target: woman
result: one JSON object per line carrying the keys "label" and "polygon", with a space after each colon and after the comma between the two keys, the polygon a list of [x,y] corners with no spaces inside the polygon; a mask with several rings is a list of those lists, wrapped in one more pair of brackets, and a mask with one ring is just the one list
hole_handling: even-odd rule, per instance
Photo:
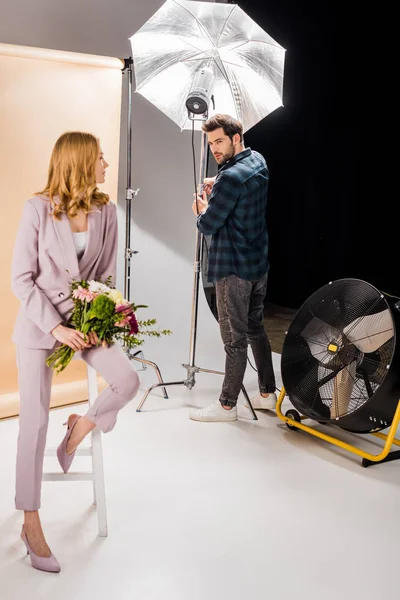
{"label": "woman", "polygon": [[81,351],[80,357],[97,370],[109,384],[84,416],[70,414],[67,423],[67,432],[57,451],[58,458],[64,473],[68,471],[78,446],[89,432],[97,426],[105,433],[113,429],[119,411],[136,395],[139,384],[138,376],[120,345],[98,346],[97,334],[91,333],[86,341],[83,334],[66,325],[73,307],[69,292],[71,279],[107,279],[110,275],[115,285],[117,241],[117,217],[115,204],[110,203],[108,195],[99,191],[96,185],[104,182],[107,165],[97,139],[89,133],[71,132],[62,135],[55,144],[50,161],[48,181],[44,190],[26,202],[16,240],[12,268],[12,289],[22,304],[15,326],[12,339],[16,343],[20,402],[20,410],[16,478],[16,508],[24,511],[25,516],[21,534],[34,567],[45,571],[59,572],[60,565],[49,549],[42,530],[39,515],[42,473],[51,395],[52,371],[45,363],[57,344],[66,344],[76,351]]}

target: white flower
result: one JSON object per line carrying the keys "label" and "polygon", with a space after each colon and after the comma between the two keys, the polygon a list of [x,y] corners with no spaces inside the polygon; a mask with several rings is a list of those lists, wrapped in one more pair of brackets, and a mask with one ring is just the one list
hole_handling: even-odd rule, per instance
{"label": "white flower", "polygon": [[105,294],[109,292],[110,288],[104,284],[95,280],[91,280],[87,283],[89,283],[89,291],[90,291],[97,294]]}
{"label": "white flower", "polygon": [[108,291],[108,297],[112,299],[115,303],[117,306],[121,305],[125,303],[125,301],[121,293],[121,292],[116,289],[112,289]]}

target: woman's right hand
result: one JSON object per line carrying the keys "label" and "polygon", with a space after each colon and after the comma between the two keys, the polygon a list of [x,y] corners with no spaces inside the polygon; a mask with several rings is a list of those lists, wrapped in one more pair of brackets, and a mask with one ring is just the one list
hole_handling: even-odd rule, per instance
{"label": "woman's right hand", "polygon": [[75,351],[77,352],[86,348],[91,347],[91,344],[85,341],[85,337],[83,333],[74,329],[58,324],[51,332],[55,339],[63,344],[67,345]]}

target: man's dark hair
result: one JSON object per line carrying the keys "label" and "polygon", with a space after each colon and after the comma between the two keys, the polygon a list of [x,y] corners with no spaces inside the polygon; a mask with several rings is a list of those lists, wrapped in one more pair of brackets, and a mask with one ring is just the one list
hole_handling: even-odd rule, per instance
{"label": "man's dark hair", "polygon": [[213,132],[217,129],[222,128],[225,134],[232,140],[235,134],[240,134],[240,141],[243,142],[243,126],[241,122],[226,114],[216,114],[208,119],[202,126],[202,130],[207,133]]}

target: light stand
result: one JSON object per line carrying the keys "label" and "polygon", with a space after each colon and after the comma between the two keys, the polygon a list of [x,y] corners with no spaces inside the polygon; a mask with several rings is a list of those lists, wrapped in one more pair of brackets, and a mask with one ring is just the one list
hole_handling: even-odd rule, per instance
{"label": "light stand", "polygon": [[[175,385],[183,385],[190,389],[194,388],[195,382],[195,374],[200,372],[221,375],[225,376],[225,373],[218,371],[201,368],[195,365],[198,319],[199,284],[203,243],[203,236],[196,227],[195,255],[194,266],[194,275],[192,301],[192,310],[190,340],[190,350],[189,363],[181,365],[187,370],[187,377],[184,381],[169,382],[167,383],[161,382],[150,387],[145,394],[137,408],[137,412],[140,412],[144,403],[151,392],[158,387],[162,387],[164,391],[164,397],[167,397],[165,387]],[[202,131],[199,182],[200,187],[206,176],[207,170],[208,139],[206,133]],[[243,384],[242,390],[253,416],[253,420],[259,420],[254,410],[249,397]],[[201,119],[204,123],[208,117],[208,105],[207,111],[201,115]],[[189,112],[189,116],[192,120],[196,120],[197,115]],[[192,106],[196,111],[197,98]]]}
{"label": "light stand", "polygon": [[[127,137],[127,184],[125,198],[125,251],[124,256],[125,260],[124,279],[124,298],[130,302],[131,294],[131,257],[139,252],[130,248],[131,240],[131,232],[132,200],[139,193],[139,189],[133,190],[131,184],[131,165],[132,143],[132,70],[133,60],[131,56],[130,58],[124,59],[124,67],[121,71],[127,73],[128,80],[127,84],[128,98]],[[146,360],[142,350],[137,351],[125,347],[125,351],[129,359],[141,362],[145,371],[148,365],[153,367],[155,371],[160,384],[163,384],[161,373],[157,365],[153,362]],[[164,397],[168,399],[167,390],[163,388]]]}

